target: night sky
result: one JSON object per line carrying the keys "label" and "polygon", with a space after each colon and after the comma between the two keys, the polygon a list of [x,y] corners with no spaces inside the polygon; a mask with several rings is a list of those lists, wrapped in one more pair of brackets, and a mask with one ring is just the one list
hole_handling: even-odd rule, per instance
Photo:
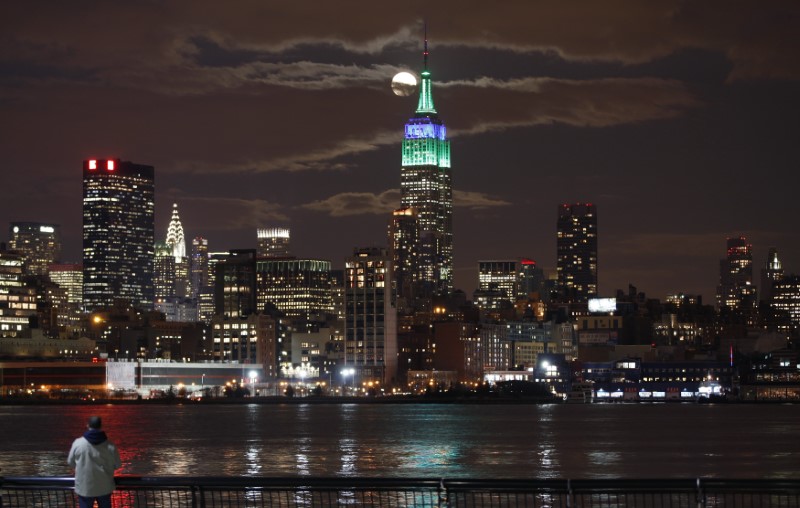
{"label": "night sky", "polygon": [[114,157],[156,167],[156,238],[164,241],[172,204],[177,202],[188,241],[199,234],[208,238],[212,251],[255,247],[256,227],[290,226],[295,255],[330,259],[339,268],[354,247],[385,246],[389,212],[398,207],[403,124],[413,115],[418,97],[395,97],[389,85],[395,72],[422,70],[423,19],[427,21],[434,102],[451,138],[455,198],[454,239],[456,287],[471,293],[477,284],[477,260],[532,257],[549,273],[555,270],[555,223],[559,202],[596,203],[599,221],[599,285],[602,296],[631,284],[657,299],[671,292],[699,293],[711,304],[727,237],[745,235],[752,244],[757,274],[769,248],[775,246],[787,272],[800,272],[800,236],[797,229],[800,156],[800,2],[740,1],[479,2],[221,1],[5,1],[0,6],[0,152],[3,166],[0,205],[1,241],[11,220],[61,223],[65,261],[81,261],[81,160]]}

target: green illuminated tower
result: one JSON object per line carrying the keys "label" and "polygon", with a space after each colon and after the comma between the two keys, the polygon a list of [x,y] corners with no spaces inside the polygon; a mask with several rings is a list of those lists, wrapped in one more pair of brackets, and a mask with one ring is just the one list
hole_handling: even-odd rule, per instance
{"label": "green illuminated tower", "polygon": [[417,250],[422,288],[429,293],[450,293],[453,289],[453,239],[452,216],[452,176],[450,158],[450,143],[446,136],[446,129],[434,106],[432,95],[431,75],[428,69],[427,36],[424,45],[424,68],[421,74],[420,94],[415,116],[406,123],[404,139],[402,144],[401,207],[417,209],[419,224],[419,246]]}

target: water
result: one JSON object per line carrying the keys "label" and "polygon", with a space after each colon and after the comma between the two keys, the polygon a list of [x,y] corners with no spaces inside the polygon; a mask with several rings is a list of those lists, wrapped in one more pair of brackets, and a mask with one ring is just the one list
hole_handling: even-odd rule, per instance
{"label": "water", "polygon": [[4,476],[72,476],[65,459],[73,439],[83,431],[88,415],[100,414],[110,438],[120,446],[123,465],[121,473],[138,475],[327,476],[485,478],[800,478],[800,405],[597,404],[591,405],[472,405],[426,404],[381,405],[365,404],[323,405],[299,404],[273,405],[182,405],[30,406],[0,406],[0,467]]}

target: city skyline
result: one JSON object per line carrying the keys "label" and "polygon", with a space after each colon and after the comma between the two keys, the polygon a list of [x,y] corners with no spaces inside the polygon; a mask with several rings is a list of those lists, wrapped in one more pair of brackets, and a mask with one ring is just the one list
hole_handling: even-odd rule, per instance
{"label": "city skyline", "polygon": [[760,269],[774,246],[787,273],[800,272],[800,244],[788,205],[794,200],[798,154],[794,148],[800,67],[796,61],[798,6],[788,2],[704,4],[620,2],[612,9],[590,3],[579,7],[550,3],[455,9],[452,3],[411,3],[388,16],[384,7],[343,4],[310,7],[303,2],[284,6],[241,5],[236,10],[217,4],[128,5],[87,2],[84,9],[48,2],[0,6],[6,40],[0,53],[0,92],[4,113],[0,150],[7,167],[0,197],[0,218],[5,221],[39,221],[61,225],[64,262],[81,260],[81,160],[118,158],[156,167],[156,237],[167,230],[173,202],[179,205],[186,238],[208,237],[211,252],[255,247],[257,228],[286,227],[292,230],[292,250],[298,256],[330,259],[339,269],[355,247],[386,246],[386,231],[392,210],[399,208],[402,127],[414,110],[418,96],[395,97],[389,84],[396,71],[422,71],[423,18],[427,21],[437,109],[447,121],[453,153],[455,287],[471,293],[477,285],[478,260],[528,257],[551,274],[555,273],[557,205],[588,201],[598,206],[598,280],[601,297],[632,284],[658,299],[670,292],[700,293],[712,305],[727,237],[745,236],[753,248],[754,268]]}

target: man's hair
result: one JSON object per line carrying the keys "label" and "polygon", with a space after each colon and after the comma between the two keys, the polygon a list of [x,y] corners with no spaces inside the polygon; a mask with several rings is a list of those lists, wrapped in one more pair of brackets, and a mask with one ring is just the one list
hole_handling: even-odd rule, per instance
{"label": "man's hair", "polygon": [[91,416],[88,420],[88,427],[92,429],[100,429],[102,426],[102,422],[101,417],[97,416]]}

